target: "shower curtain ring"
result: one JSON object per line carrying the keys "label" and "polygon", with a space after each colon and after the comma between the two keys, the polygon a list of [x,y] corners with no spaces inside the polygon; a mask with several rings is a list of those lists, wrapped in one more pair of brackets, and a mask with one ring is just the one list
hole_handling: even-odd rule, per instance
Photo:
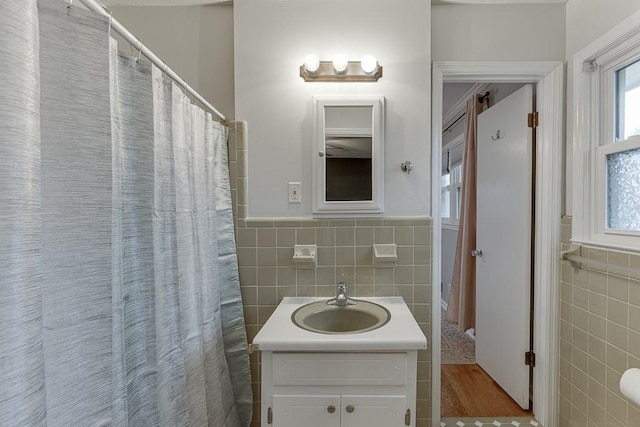
{"label": "shower curtain ring", "polygon": [[71,8],[72,6],[73,0],[68,0],[68,3],[67,8]]}
{"label": "shower curtain ring", "polygon": [[143,46],[142,41],[138,39],[139,46],[138,47],[138,57],[137,55],[136,62],[137,62],[141,59]]}
{"label": "shower curtain ring", "polygon": [[109,36],[111,36],[112,26],[113,19],[113,15],[112,11],[106,9],[109,15]]}

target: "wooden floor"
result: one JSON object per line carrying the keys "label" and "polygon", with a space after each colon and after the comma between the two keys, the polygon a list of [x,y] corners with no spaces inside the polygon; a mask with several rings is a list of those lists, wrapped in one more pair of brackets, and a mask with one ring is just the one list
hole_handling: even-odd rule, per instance
{"label": "wooden floor", "polygon": [[521,417],[532,416],[532,411],[525,411],[502,390],[485,371],[476,364],[458,365],[452,365],[442,364],[441,369],[442,378],[441,387],[441,417]]}

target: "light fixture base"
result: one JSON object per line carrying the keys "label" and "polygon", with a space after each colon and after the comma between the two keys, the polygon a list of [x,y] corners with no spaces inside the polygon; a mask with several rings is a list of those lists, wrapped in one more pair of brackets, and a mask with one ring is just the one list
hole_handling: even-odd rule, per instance
{"label": "light fixture base", "polygon": [[378,65],[372,73],[367,74],[362,69],[359,61],[349,61],[345,73],[338,73],[334,70],[332,61],[320,61],[319,69],[312,74],[305,69],[304,65],[300,66],[300,76],[307,82],[377,82],[382,76],[382,66]]}

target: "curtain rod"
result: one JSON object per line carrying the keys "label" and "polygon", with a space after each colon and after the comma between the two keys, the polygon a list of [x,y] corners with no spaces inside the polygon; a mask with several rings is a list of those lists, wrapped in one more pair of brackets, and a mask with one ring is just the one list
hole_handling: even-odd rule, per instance
{"label": "curtain rod", "polygon": [[450,130],[453,127],[464,117],[465,117],[466,113],[463,113],[455,120],[442,132],[443,134]]}
{"label": "curtain rod", "polygon": [[[225,116],[214,107],[174,71],[128,30],[118,21],[114,18],[111,12],[95,0],[78,0],[89,9],[109,18],[111,28],[133,46],[137,48],[141,54],[148,58],[151,62],[159,68],[179,85],[183,87],[185,91],[192,95],[202,104],[222,120],[226,121]],[[71,6],[72,0],[68,2]]]}
{"label": "curtain rod", "polygon": [[[464,112],[455,120],[442,132],[443,134],[448,131],[462,119],[466,114],[466,112]],[[491,95],[491,94],[488,90],[487,92],[479,97],[479,102],[482,103],[486,100],[488,101],[488,100]],[[480,93],[476,94],[480,96]]]}

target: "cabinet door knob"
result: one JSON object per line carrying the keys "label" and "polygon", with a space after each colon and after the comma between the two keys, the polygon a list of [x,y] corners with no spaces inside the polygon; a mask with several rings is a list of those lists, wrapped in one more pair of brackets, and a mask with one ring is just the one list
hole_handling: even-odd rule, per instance
{"label": "cabinet door knob", "polygon": [[332,414],[334,413],[336,409],[334,405],[331,405],[327,407],[327,409],[328,413]]}
{"label": "cabinet door knob", "polygon": [[353,405],[349,405],[346,407],[346,411],[349,413],[353,413],[355,409]]}

